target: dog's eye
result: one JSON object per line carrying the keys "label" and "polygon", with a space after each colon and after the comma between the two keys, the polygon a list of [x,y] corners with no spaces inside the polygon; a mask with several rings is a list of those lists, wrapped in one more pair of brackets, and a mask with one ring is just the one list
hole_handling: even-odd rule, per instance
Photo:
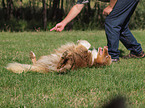
{"label": "dog's eye", "polygon": [[109,56],[106,56],[107,59]]}

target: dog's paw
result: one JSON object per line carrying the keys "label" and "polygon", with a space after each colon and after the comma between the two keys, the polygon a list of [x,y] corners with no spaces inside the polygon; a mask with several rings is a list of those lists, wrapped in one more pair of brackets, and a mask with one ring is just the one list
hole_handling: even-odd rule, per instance
{"label": "dog's paw", "polygon": [[28,54],[30,55],[30,59],[31,59],[34,65],[36,62],[36,56],[32,51]]}
{"label": "dog's paw", "polygon": [[36,58],[36,54],[35,56],[34,52],[30,51],[30,59],[32,59]]}

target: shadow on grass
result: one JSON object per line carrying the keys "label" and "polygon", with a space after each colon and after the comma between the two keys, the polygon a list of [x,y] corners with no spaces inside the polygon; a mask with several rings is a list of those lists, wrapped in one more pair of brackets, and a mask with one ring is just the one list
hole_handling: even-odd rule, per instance
{"label": "shadow on grass", "polygon": [[115,96],[117,97],[112,98],[110,101],[106,102],[106,104],[101,107],[103,108],[127,108],[126,101],[125,97],[119,96]]}
{"label": "shadow on grass", "polygon": [[120,50],[120,55],[118,56],[122,58],[124,55],[122,54],[126,53],[122,50]]}

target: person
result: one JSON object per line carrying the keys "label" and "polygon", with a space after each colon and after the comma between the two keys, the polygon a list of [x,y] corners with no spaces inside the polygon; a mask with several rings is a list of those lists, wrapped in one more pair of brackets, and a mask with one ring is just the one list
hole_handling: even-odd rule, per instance
{"label": "person", "polygon": [[[129,23],[129,21],[139,1],[140,0],[110,0],[109,3],[109,5],[103,10],[103,14],[106,15],[105,24],[105,29],[107,40],[108,51],[111,56],[112,60],[112,62],[117,62],[119,61],[119,57],[120,51],[118,50],[119,44],[119,39],[127,49],[131,51],[130,52],[127,56],[122,57],[125,58],[141,58],[145,57],[145,55],[142,49],[141,44],[137,42],[137,41],[129,29],[128,25]],[[76,4],[72,7],[67,16],[63,20],[50,30],[51,31],[56,30],[54,31],[61,32],[64,28],[64,27],[80,13],[84,6],[84,4],[90,2],[87,0],[78,0]]]}

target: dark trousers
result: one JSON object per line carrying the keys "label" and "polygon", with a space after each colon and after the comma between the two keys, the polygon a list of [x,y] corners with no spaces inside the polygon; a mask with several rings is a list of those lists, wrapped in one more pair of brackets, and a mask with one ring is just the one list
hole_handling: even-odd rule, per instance
{"label": "dark trousers", "polygon": [[120,51],[118,50],[119,44],[119,39],[127,49],[130,50],[130,53],[135,54],[135,55],[141,53],[142,49],[140,44],[137,41],[133,35],[130,31],[128,27],[129,22],[130,18],[132,15],[139,1],[140,0],[118,0],[111,13],[106,17],[105,24],[105,30],[107,38],[107,41],[108,51],[112,58],[113,59],[119,59],[119,57]]}

